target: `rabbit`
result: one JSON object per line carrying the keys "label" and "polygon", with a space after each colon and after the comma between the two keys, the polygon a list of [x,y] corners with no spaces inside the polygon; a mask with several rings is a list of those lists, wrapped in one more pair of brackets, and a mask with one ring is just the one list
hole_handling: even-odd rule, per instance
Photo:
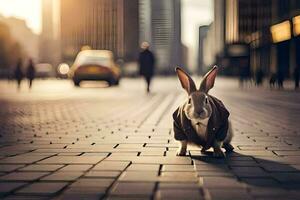
{"label": "rabbit", "polygon": [[209,90],[213,88],[218,69],[215,65],[204,77],[200,85],[199,89],[197,89],[193,80],[185,71],[178,67],[175,69],[183,89],[188,93],[188,100],[173,113],[173,127],[175,140],[179,140],[180,144],[177,152],[177,156],[186,156],[187,143],[192,143],[203,147],[201,151],[203,154],[212,146],[214,150],[213,155],[215,157],[225,157],[225,155],[221,148],[225,148],[226,152],[232,152],[234,148],[230,143],[233,137],[229,120],[229,112],[220,100],[208,94]]}

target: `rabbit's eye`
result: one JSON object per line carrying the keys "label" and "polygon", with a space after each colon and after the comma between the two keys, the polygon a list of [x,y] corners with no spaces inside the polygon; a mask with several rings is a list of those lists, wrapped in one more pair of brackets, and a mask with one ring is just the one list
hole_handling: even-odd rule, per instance
{"label": "rabbit's eye", "polygon": [[188,99],[188,104],[191,104],[191,98]]}

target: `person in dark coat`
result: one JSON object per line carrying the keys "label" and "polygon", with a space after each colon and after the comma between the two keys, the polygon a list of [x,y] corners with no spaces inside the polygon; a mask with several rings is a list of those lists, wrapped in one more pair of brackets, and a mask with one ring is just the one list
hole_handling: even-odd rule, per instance
{"label": "person in dark coat", "polygon": [[255,82],[257,87],[258,85],[258,87],[262,85],[263,83],[264,73],[262,69],[257,69],[255,75]]}
{"label": "person in dark coat", "polygon": [[155,60],[154,54],[149,50],[149,43],[145,42],[143,42],[141,46],[142,50],[139,55],[139,61],[138,59],[140,71],[140,75],[144,77],[146,81],[147,85],[147,90],[148,94],[150,92],[150,88],[151,80],[154,74],[154,70]]}
{"label": "person in dark coat", "polygon": [[32,83],[35,77],[35,69],[34,64],[32,59],[30,59],[27,67],[26,76],[29,81],[29,88],[33,87],[32,86]]}
{"label": "person in dark coat", "polygon": [[294,74],[295,88],[296,90],[299,89],[299,85],[300,73],[300,67],[296,67],[294,70]]}
{"label": "person in dark coat", "polygon": [[22,69],[22,60],[21,58],[19,59],[14,72],[15,77],[16,81],[17,79],[18,89],[20,89],[22,78],[23,80],[24,76]]}

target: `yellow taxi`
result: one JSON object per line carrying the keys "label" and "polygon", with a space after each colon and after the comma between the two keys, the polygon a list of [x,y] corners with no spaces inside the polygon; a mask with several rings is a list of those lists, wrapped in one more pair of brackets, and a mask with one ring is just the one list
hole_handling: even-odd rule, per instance
{"label": "yellow taxi", "polygon": [[118,65],[114,61],[114,57],[112,51],[106,50],[83,50],[78,53],[74,63],[70,69],[69,74],[73,81],[75,86],[79,86],[81,81],[86,80],[97,80],[106,81],[110,85],[118,85],[120,77],[121,71]]}

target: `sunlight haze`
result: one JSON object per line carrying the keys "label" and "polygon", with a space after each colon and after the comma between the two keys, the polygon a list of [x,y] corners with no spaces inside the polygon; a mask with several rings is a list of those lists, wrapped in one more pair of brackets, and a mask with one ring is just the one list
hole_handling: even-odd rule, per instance
{"label": "sunlight haze", "polygon": [[27,25],[34,33],[39,34],[41,31],[41,0],[0,0],[0,15],[2,15],[5,17],[14,17],[25,20]]}

